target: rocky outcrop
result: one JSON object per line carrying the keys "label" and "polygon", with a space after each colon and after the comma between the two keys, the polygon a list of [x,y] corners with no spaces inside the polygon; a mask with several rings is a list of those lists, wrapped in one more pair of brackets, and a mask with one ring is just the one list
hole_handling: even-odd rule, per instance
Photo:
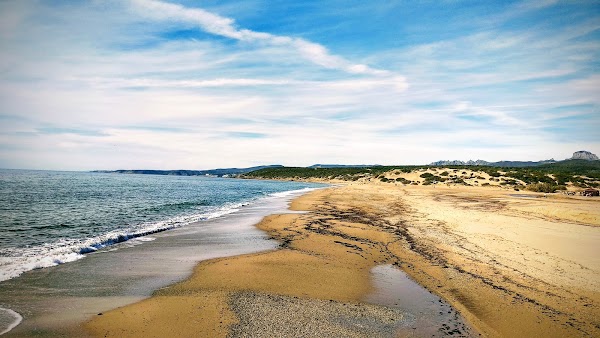
{"label": "rocky outcrop", "polygon": [[576,151],[570,159],[577,160],[586,160],[590,161],[595,160],[599,160],[598,156],[588,151]]}

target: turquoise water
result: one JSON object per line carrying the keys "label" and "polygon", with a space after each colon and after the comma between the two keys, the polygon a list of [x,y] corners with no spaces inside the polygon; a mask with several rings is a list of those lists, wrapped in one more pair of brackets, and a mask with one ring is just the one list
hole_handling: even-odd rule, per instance
{"label": "turquoise water", "polygon": [[135,238],[142,239],[147,235],[230,214],[260,198],[297,190],[314,188],[320,185],[295,182],[279,182],[198,177],[112,174],[103,173],[0,170],[0,281],[16,277],[25,271],[52,266],[80,259],[86,254],[108,246]]}

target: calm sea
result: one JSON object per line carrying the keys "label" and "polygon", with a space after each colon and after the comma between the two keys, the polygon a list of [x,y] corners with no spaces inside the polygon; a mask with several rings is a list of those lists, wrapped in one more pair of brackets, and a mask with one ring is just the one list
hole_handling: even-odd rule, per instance
{"label": "calm sea", "polygon": [[80,259],[86,254],[114,244],[130,240],[143,241],[147,235],[230,214],[264,197],[281,195],[291,191],[315,188],[320,185],[295,182],[280,182],[199,177],[108,174],[104,173],[0,170],[0,281],[16,277],[25,271],[52,266]]}

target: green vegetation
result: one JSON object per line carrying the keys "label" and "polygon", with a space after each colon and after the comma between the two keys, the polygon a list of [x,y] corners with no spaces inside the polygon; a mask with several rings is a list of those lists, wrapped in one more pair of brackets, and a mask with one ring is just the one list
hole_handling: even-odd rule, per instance
{"label": "green vegetation", "polygon": [[516,180],[512,179],[508,179],[503,181],[499,184],[502,185],[518,185],[518,182]]}
{"label": "green vegetation", "polygon": [[[498,182],[502,185],[518,188],[525,186],[532,191],[549,192],[563,189],[569,182],[578,187],[600,187],[600,161],[572,160],[567,160],[555,163],[530,167],[496,167],[463,165],[459,166],[448,166],[449,171],[444,171],[437,175],[430,173],[423,173],[419,176],[423,178],[425,186],[434,182],[441,182],[457,184],[468,184],[464,179],[451,174],[449,172],[467,174],[466,170],[486,173],[491,176],[489,180]],[[241,175],[240,177],[249,178],[278,179],[335,179],[349,181],[354,181],[362,179],[377,179],[383,182],[400,182],[404,184],[417,184],[403,178],[389,179],[383,175],[388,172],[398,175],[402,173],[408,173],[423,169],[433,168],[428,166],[376,166],[372,167],[346,167],[324,168],[284,167],[265,168]],[[467,178],[483,180],[485,178],[479,174],[472,174]],[[481,186],[490,185],[484,182]]]}
{"label": "green vegetation", "polygon": [[396,177],[396,181],[404,184],[408,184],[412,183],[411,181],[401,177],[397,178]]}
{"label": "green vegetation", "polygon": [[526,189],[530,191],[539,192],[549,193],[553,193],[557,190],[566,190],[566,187],[564,186],[555,185],[550,183],[533,183],[535,184],[531,184],[527,185]]}
{"label": "green vegetation", "polygon": [[368,177],[377,177],[382,174],[389,171],[396,170],[406,173],[427,167],[423,166],[376,166],[374,167],[362,167],[358,168],[352,167],[328,168],[283,167],[275,168],[269,168],[255,171],[242,175],[242,177],[249,178],[280,179],[307,179],[311,178],[328,179],[337,179],[351,181],[355,178]]}
{"label": "green vegetation", "polygon": [[431,174],[432,173],[424,173],[419,176],[426,179],[425,180],[423,183],[423,185],[428,185],[435,182],[444,182],[448,180],[446,177],[443,177]]}

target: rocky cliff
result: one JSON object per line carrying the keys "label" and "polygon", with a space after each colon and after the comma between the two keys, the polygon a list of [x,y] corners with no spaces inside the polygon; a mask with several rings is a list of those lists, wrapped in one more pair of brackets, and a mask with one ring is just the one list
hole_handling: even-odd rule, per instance
{"label": "rocky cliff", "polygon": [[588,161],[595,160],[599,160],[598,156],[588,151],[576,151],[570,159],[577,160],[590,160]]}

